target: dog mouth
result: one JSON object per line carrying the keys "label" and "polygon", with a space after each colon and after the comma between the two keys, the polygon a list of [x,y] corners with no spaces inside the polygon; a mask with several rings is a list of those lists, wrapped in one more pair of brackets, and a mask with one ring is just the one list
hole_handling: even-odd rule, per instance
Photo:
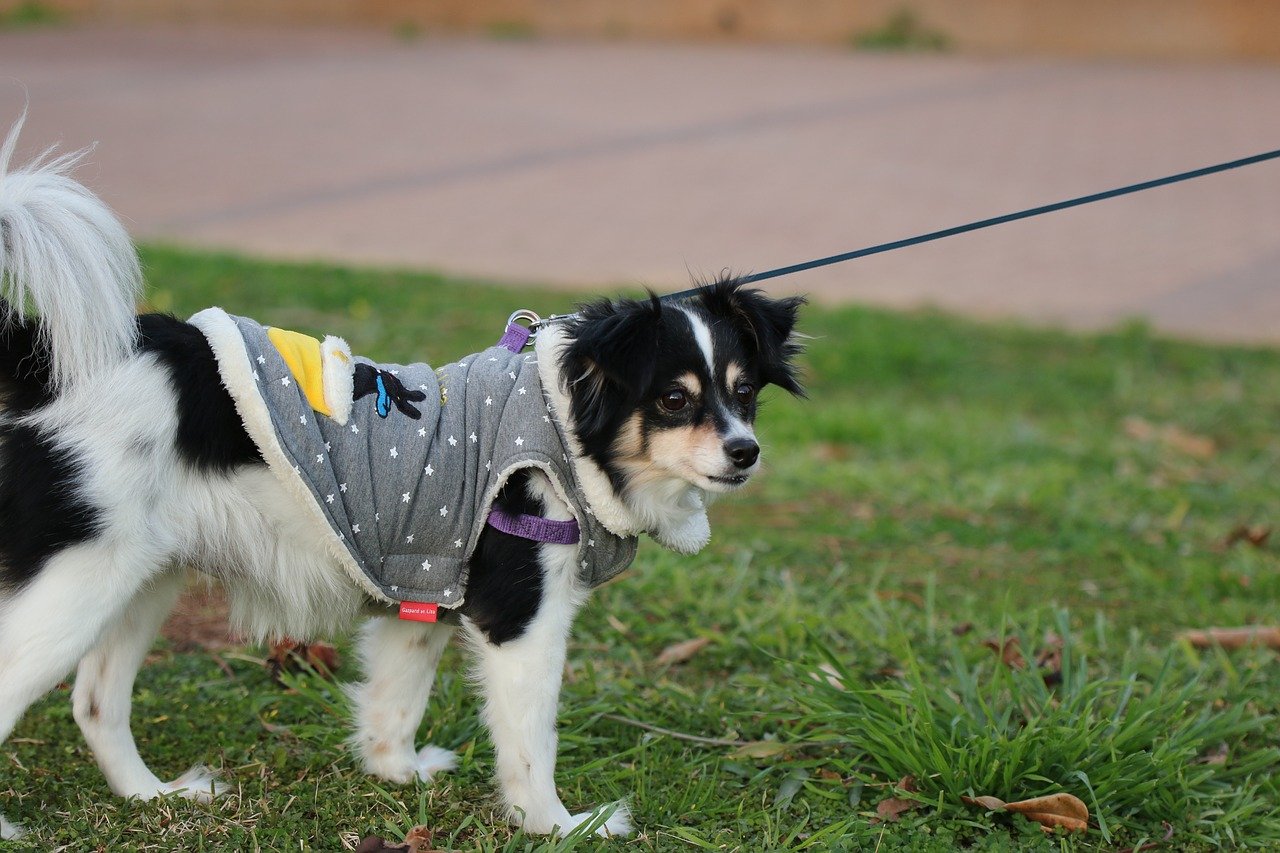
{"label": "dog mouth", "polygon": [[727,489],[733,489],[744,485],[750,478],[750,474],[738,474],[727,476],[707,476],[709,481]]}

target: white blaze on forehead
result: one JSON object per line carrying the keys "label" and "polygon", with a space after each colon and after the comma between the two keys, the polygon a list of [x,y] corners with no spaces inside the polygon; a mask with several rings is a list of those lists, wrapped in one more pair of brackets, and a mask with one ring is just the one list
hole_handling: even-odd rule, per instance
{"label": "white blaze on forehead", "polygon": [[714,377],[715,372],[711,331],[706,323],[693,312],[683,307],[679,308],[686,315],[690,323],[694,338],[702,352],[706,361],[710,375]]}

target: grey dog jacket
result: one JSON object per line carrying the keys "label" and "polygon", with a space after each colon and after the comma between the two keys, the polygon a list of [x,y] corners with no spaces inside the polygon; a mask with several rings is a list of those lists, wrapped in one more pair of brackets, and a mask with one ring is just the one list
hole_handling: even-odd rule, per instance
{"label": "grey dog jacket", "polygon": [[579,488],[566,439],[541,386],[535,355],[524,355],[509,340],[435,370],[426,364],[378,364],[350,354],[345,342],[331,336],[322,341],[264,326],[213,307],[191,318],[212,345],[222,378],[251,437],[274,472],[309,513],[322,519],[332,552],[370,597],[387,602],[435,602],[442,608],[458,608],[465,600],[467,567],[500,489],[513,472],[530,467],[544,471],[578,523],[577,557],[583,582],[595,587],[626,569],[636,555],[636,537],[615,535],[596,519]]}

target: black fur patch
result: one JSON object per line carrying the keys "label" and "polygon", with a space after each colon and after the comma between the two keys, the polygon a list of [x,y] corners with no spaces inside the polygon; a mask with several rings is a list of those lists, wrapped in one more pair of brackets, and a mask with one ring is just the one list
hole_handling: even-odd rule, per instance
{"label": "black fur patch", "polygon": [[7,301],[0,300],[0,372],[0,394],[7,409],[15,413],[26,412],[45,404],[51,399],[50,380],[50,354],[39,340],[37,324],[18,316]]}
{"label": "black fur patch", "polygon": [[[466,596],[461,612],[473,621],[493,645],[520,638],[538,611],[543,595],[543,573],[539,558],[539,543],[502,532],[486,525],[470,562]],[[528,495],[529,470],[522,470],[511,475],[496,498],[495,504],[509,513],[541,515],[545,512],[542,502]]]}
{"label": "black fur patch", "polygon": [[223,385],[213,351],[203,333],[194,326],[168,315],[146,314],[138,317],[139,351],[155,354],[169,372],[172,385],[177,394],[178,428],[175,443],[179,454],[190,464],[199,470],[227,474],[239,466],[264,462],[260,452],[247,433],[230,396]]}
{"label": "black fur patch", "polygon": [[0,531],[0,585],[10,590],[20,588],[34,578],[49,558],[61,549],[89,540],[100,528],[100,512],[77,492],[77,486],[83,479],[81,465],[69,452],[56,446],[32,427],[4,423],[0,428]]}

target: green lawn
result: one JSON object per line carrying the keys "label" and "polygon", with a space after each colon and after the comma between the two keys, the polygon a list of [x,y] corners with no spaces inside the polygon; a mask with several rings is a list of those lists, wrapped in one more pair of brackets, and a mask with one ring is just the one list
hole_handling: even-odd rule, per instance
{"label": "green lawn", "polygon": [[[437,847],[460,850],[645,849],[785,850],[1122,849],[1166,837],[1160,849],[1279,848],[1280,671],[1270,651],[1196,652],[1174,638],[1183,627],[1280,621],[1280,565],[1275,544],[1225,543],[1235,526],[1275,524],[1280,502],[1280,352],[1164,341],[1137,327],[1091,336],[973,323],[942,315],[812,307],[804,315],[810,400],[797,402],[774,390],[759,422],[768,472],[743,495],[715,505],[712,546],[686,559],[646,542],[628,576],[595,594],[575,630],[561,712],[560,791],[571,811],[629,796],[641,834],[631,842],[529,840],[501,825],[491,784],[492,753],[458,652],[451,651],[420,738],[460,751],[462,768],[431,786],[391,788],[359,774],[345,745],[340,691],[317,677],[297,677],[289,691],[272,685],[255,648],[228,658],[230,675],[207,656],[160,650],[140,677],[133,718],[143,753],[161,776],[175,776],[195,761],[220,766],[233,794],[215,804],[122,802],[112,798],[75,728],[65,687],[35,707],[4,749],[0,810],[34,830],[38,850],[343,850],[371,831],[396,840],[419,822],[435,828]],[[510,310],[566,311],[573,297],[407,273],[268,263],[153,248],[144,253],[153,306],[184,315],[210,304],[303,331],[342,333],[355,349],[383,359],[444,361],[494,342]],[[1084,837],[1047,836],[1027,821],[962,804],[961,795],[990,795],[1009,801],[1064,791],[1089,805],[1091,829]],[[711,641],[687,662],[661,666],[654,660],[668,644],[700,637]],[[894,823],[876,821],[877,805],[893,797],[919,801]],[[720,742],[777,742],[741,748],[644,731],[626,718]],[[1011,669],[994,650],[1012,637],[1030,665]],[[914,794],[894,790],[909,775]]]}

